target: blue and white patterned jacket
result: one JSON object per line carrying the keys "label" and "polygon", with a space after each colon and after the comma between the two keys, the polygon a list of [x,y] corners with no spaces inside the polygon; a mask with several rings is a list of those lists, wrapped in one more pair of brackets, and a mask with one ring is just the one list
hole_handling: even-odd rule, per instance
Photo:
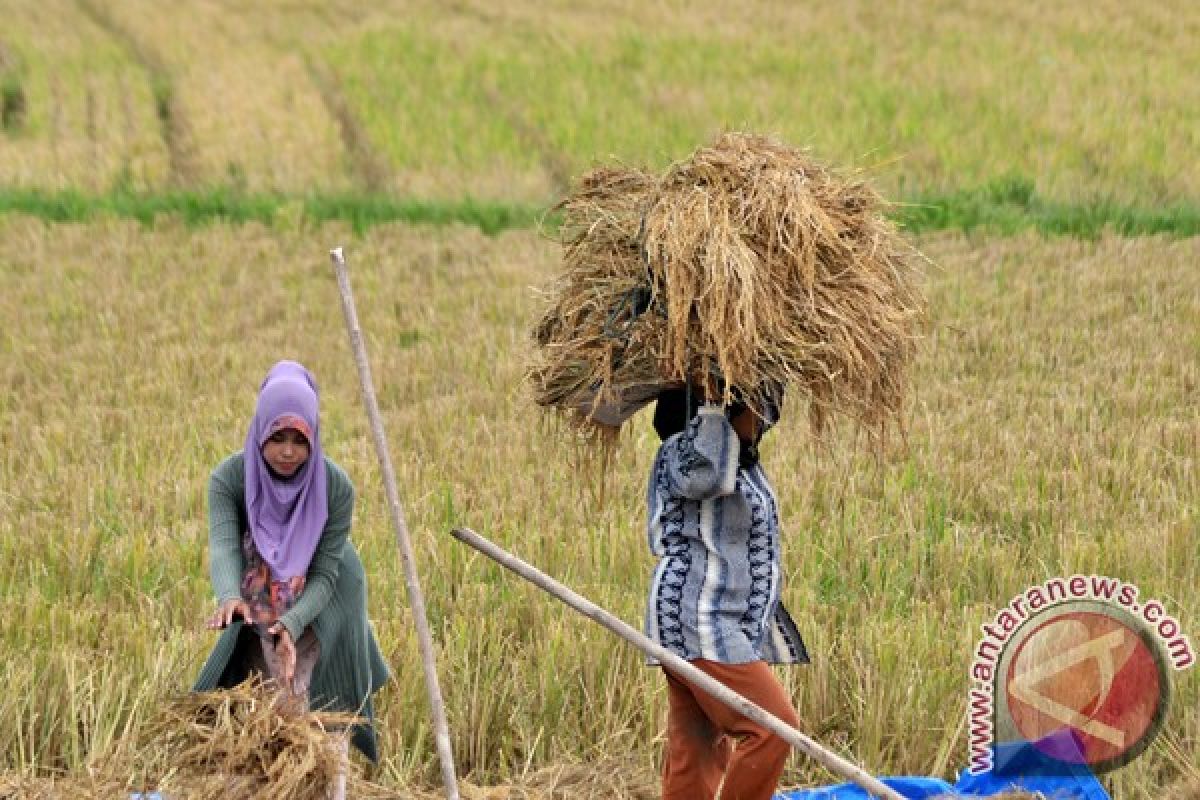
{"label": "blue and white patterned jacket", "polygon": [[761,660],[771,663],[804,663],[809,660],[798,629],[780,602],[780,534],[776,500],[761,465],[739,467],[739,438],[719,405],[704,406],[682,431],[663,441],[655,459],[648,488],[648,538],[651,551],[661,559],[653,575],[645,623],[646,635],[685,660],[703,659],[726,663],[744,663]]}

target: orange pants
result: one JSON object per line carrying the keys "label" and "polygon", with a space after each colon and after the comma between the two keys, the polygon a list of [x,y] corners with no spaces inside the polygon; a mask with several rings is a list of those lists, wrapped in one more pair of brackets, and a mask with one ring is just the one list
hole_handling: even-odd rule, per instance
{"label": "orange pants", "polygon": [[[706,693],[664,670],[668,683],[668,711],[666,751],[662,787],[662,800],[714,800],[720,788],[722,800],[771,800],[792,746],[762,726],[739,714]],[[742,664],[726,664],[705,660],[693,660],[691,664],[792,726],[798,726],[798,719],[788,696],[768,665],[761,661]]]}

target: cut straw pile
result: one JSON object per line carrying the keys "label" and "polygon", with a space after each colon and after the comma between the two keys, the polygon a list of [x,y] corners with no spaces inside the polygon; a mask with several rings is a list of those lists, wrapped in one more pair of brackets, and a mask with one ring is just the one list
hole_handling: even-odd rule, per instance
{"label": "cut straw pile", "polygon": [[[0,775],[0,800],[111,800],[155,792],[165,800],[247,800],[263,798],[287,798],[291,800],[324,800],[344,763],[334,737],[360,719],[349,714],[296,711],[280,705],[278,693],[268,685],[252,680],[231,689],[185,695],[171,700],[141,726],[136,735],[91,758],[85,771],[55,776]],[[604,764],[554,766],[532,772],[513,785],[480,787],[465,781],[460,785],[463,800],[648,800],[657,796],[657,777],[643,766],[616,759]],[[369,781],[351,761],[345,795],[360,800],[432,800],[445,797],[445,790],[426,787],[391,788]]]}
{"label": "cut straw pile", "polygon": [[620,424],[628,413],[602,415],[600,408],[644,404],[664,386],[707,371],[750,396],[773,384],[796,389],[808,400],[811,422],[818,431],[834,411],[877,430],[899,415],[925,311],[916,264],[919,256],[884,215],[885,201],[864,182],[820,164],[805,153],[763,136],[729,133],[657,176],[636,169],[602,168],[586,174],[562,204],[563,273],[549,292],[550,303],[534,332],[536,347],[529,374],[537,403],[593,423]]}
{"label": "cut straw pile", "polygon": [[341,751],[334,746],[331,732],[343,731],[356,722],[355,715],[289,710],[280,706],[278,694],[259,684],[249,682],[236,689],[213,693],[185,695],[169,706],[143,731],[146,743],[161,752],[171,767],[191,785],[188,797],[208,797],[206,784],[215,783],[226,792],[251,797],[269,796],[314,800],[323,800],[343,765]]}
{"label": "cut straw pile", "polygon": [[290,710],[280,705],[278,692],[258,681],[248,681],[233,689],[184,695],[164,705],[140,730],[134,742],[118,742],[109,752],[94,755],[85,774],[38,780],[14,778],[0,784],[0,797],[92,800],[128,797],[132,791],[160,791],[165,797],[204,800],[231,798],[285,797],[300,800],[325,800],[330,786],[343,767],[341,752],[335,744],[335,734],[359,720],[354,715]]}

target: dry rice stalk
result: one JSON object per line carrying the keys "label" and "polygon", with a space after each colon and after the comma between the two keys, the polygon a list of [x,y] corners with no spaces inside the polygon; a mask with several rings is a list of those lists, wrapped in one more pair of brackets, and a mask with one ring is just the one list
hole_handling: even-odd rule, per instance
{"label": "dry rice stalk", "polygon": [[[655,800],[660,794],[659,776],[642,765],[627,759],[609,758],[598,763],[554,765],[534,772],[513,784],[501,786],[479,787],[466,782],[461,786],[464,800]],[[442,795],[432,791],[414,794],[411,800],[438,800]]]}
{"label": "dry rice stalk", "polygon": [[[0,775],[0,800],[111,800],[130,796],[134,792],[157,792],[169,800],[246,800],[271,797],[304,800],[325,800],[327,787],[341,765],[326,730],[342,729],[359,720],[352,715],[300,712],[281,709],[276,693],[261,683],[247,683],[233,689],[184,696],[170,703],[140,729],[134,742],[119,743],[110,751],[95,757],[86,772],[57,776]],[[611,758],[597,764],[558,765],[534,772],[512,785],[483,787],[462,783],[463,800],[651,800],[658,795],[657,775],[633,760]],[[440,800],[445,791],[423,787],[388,788],[369,781],[352,768],[347,781],[347,796],[362,800]]]}
{"label": "dry rice stalk", "polygon": [[[280,703],[280,695],[258,682],[248,682],[237,688],[219,692],[185,695],[169,705],[144,729],[144,741],[168,755],[170,767],[190,780],[216,775],[227,784],[232,780],[245,788],[246,796],[294,797],[298,800],[324,800],[328,787],[341,769],[341,757],[331,746],[331,731],[344,730],[358,720],[351,714],[312,713],[305,710],[289,710]],[[199,798],[209,797],[193,787],[187,796]]]}
{"label": "dry rice stalk", "polygon": [[1168,789],[1164,796],[1164,800],[1200,800],[1200,777],[1194,777],[1190,779],[1184,779],[1176,783]]}
{"label": "dry rice stalk", "polygon": [[113,782],[86,776],[43,777],[39,778],[24,776],[6,776],[0,780],[0,800],[99,800],[99,798],[119,798],[127,795],[129,791],[124,782]]}
{"label": "dry rice stalk", "polygon": [[194,800],[221,800],[228,798],[284,797],[299,800],[325,800],[329,786],[342,767],[341,753],[332,746],[332,734],[360,721],[355,715],[290,709],[280,702],[280,694],[260,681],[248,681],[235,688],[208,693],[187,694],[167,704],[139,730],[136,742],[122,743],[93,759],[86,774],[40,779],[16,778],[0,784],[0,798],[96,800],[127,796],[132,791],[160,791],[167,797]]}
{"label": "dry rice stalk", "polygon": [[924,319],[925,302],[918,285],[917,254],[883,214],[884,200],[864,182],[841,174],[770,138],[729,132],[658,177],[633,169],[600,168],[586,175],[562,204],[563,273],[549,291],[550,302],[534,332],[536,347],[529,374],[537,404],[618,426],[627,413],[608,420],[592,412],[615,403],[644,404],[661,386],[704,370],[717,371],[727,385],[751,392],[770,383],[785,384],[808,398],[812,425],[819,430],[832,411],[847,415],[875,431],[900,415],[906,391],[908,371]]}
{"label": "dry rice stalk", "polygon": [[[479,787],[464,781],[461,786],[463,800],[654,800],[659,794],[659,777],[642,766],[614,759],[600,764],[554,766],[539,770],[518,783],[506,786]],[[6,780],[0,779],[0,800],[70,800],[77,797],[82,800],[121,797],[124,786],[113,783],[106,786],[73,781],[23,780],[13,778]],[[349,783],[347,796],[363,800],[442,800],[444,792],[438,789],[393,790],[371,783],[359,777]],[[996,796],[992,800],[1045,800],[1045,795],[1023,792],[1007,792]],[[1182,785],[1169,794],[1170,800],[1196,800],[1195,783],[1190,790]],[[172,800],[201,796],[190,794],[172,795]],[[957,795],[948,795],[944,800],[959,800]]]}

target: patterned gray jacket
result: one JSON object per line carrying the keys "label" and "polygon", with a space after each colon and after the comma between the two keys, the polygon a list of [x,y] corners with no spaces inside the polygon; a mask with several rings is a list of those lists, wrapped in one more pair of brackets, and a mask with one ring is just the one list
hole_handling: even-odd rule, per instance
{"label": "patterned gray jacket", "polygon": [[780,601],[780,538],[776,499],[760,464],[745,469],[739,465],[739,440],[720,405],[704,406],[683,431],[664,440],[656,456],[647,490],[649,547],[660,560],[653,574],[645,622],[646,635],[685,660],[702,659],[734,664],[763,660],[772,663],[807,663],[809,657],[797,628]]}

